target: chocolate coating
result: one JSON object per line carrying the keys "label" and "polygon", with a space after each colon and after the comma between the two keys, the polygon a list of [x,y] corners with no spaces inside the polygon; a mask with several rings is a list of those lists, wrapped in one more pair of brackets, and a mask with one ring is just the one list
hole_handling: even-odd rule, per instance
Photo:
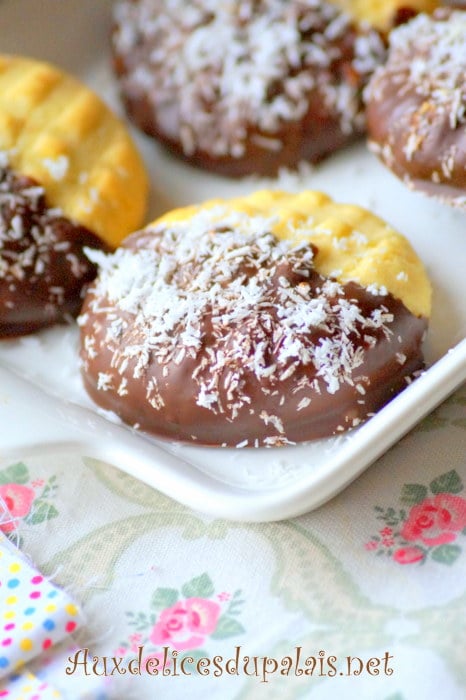
{"label": "chocolate coating", "polygon": [[367,112],[370,147],[393,172],[410,186],[457,206],[466,208],[466,84],[464,77],[466,70],[466,12],[439,9],[432,18],[422,14],[406,25],[392,32],[388,60],[385,66],[377,70],[367,89]]}
{"label": "chocolate coating", "polygon": [[239,3],[219,4],[214,14],[212,4],[203,0],[187,13],[183,3],[163,0],[124,0],[116,5],[113,40],[115,69],[120,80],[121,92],[129,116],[143,131],[159,140],[175,155],[196,166],[233,178],[248,174],[275,175],[280,167],[294,167],[302,160],[315,162],[356,139],[366,130],[361,93],[371,73],[384,58],[384,45],[378,33],[370,28],[359,29],[330,3],[271,0],[249,0]]}
{"label": "chocolate coating", "polygon": [[[312,264],[313,249],[306,244],[294,249],[268,235],[257,243],[241,238],[235,240],[228,224],[205,230],[198,239],[198,254],[190,257],[176,248],[180,240],[170,229],[149,229],[129,237],[113,262],[102,261],[101,276],[88,291],[80,320],[82,371],[85,389],[97,404],[118,414],[124,422],[165,438],[208,445],[250,446],[287,444],[327,436],[359,424],[401,390],[412,375],[423,367],[421,343],[428,322],[411,314],[402,303],[384,290],[372,292],[353,282],[343,285],[318,275]],[[173,250],[178,257],[173,265]]]}
{"label": "chocolate coating", "polygon": [[63,322],[78,314],[82,303],[83,287],[95,277],[96,268],[83,253],[83,247],[102,248],[100,240],[87,229],[72,222],[56,210],[47,207],[44,190],[33,179],[15,173],[5,164],[0,167],[0,338],[14,337],[31,333],[48,326]]}
{"label": "chocolate coating", "polygon": [[407,22],[417,15],[417,11],[411,7],[405,7],[401,6],[403,7],[398,7],[393,18],[393,22],[392,23],[394,27],[398,26]]}

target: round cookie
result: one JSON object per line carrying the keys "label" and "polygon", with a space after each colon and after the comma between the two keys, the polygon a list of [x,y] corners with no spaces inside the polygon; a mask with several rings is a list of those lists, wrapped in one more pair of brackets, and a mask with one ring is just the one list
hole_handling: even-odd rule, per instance
{"label": "round cookie", "polygon": [[82,287],[95,276],[95,267],[83,253],[83,247],[114,247],[131,231],[141,225],[146,203],[148,185],[143,164],[124,126],[94,93],[69,75],[48,64],[23,57],[0,55],[0,338],[21,335],[64,320],[78,313],[82,302]]}
{"label": "round cookie", "polygon": [[423,366],[421,345],[430,311],[430,285],[423,268],[407,240],[362,208],[336,204],[323,194],[308,191],[299,195],[265,191],[231,201],[217,200],[173,211],[127,239],[113,255],[94,253],[91,258],[100,265],[100,275],[88,291],[80,318],[82,374],[86,390],[97,404],[118,414],[126,423],[165,438],[210,445],[248,446],[281,445],[326,436],[356,426],[402,389]]}
{"label": "round cookie", "polygon": [[410,187],[436,197],[452,205],[466,209],[466,11],[442,9],[436,11],[432,17],[422,14],[391,33],[387,64],[376,71],[367,90],[367,102],[369,146],[392,171]]}
{"label": "round cookie", "polygon": [[366,25],[363,29],[333,5],[325,1],[248,0],[244,2],[222,3],[201,0],[187,10],[184,0],[121,0],[115,4],[115,26],[113,34],[114,62],[128,114],[142,130],[159,140],[174,153],[192,164],[231,177],[250,174],[273,175],[282,167],[294,167],[302,160],[315,162],[358,137],[365,129],[365,116],[360,93],[373,69],[384,59],[385,49],[379,33]]}

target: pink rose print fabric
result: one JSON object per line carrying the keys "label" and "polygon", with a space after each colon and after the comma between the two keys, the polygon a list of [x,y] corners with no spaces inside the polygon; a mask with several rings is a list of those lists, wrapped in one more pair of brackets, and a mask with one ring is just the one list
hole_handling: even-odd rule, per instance
{"label": "pink rose print fabric", "polygon": [[37,525],[58,516],[58,512],[53,502],[57,488],[57,481],[55,476],[51,476],[47,481],[40,479],[31,480],[27,466],[20,462],[0,471],[0,532],[4,533],[18,545],[21,546],[21,539],[18,534],[18,530],[21,524]]}
{"label": "pink rose print fabric", "polygon": [[10,484],[0,485],[0,502],[3,501],[6,507],[3,516],[2,522],[0,522],[0,528],[4,533],[11,532],[16,529],[16,521],[25,516],[30,512],[31,506],[35,496],[34,490],[26,486],[14,483],[8,483]]}
{"label": "pink rose print fabric", "polygon": [[451,543],[457,539],[457,535],[466,527],[466,500],[460,497],[446,493],[441,493],[432,498],[428,498],[412,508],[407,519],[401,530],[401,535],[406,541],[421,542],[428,547]]}
{"label": "pink rose print fabric", "polygon": [[403,507],[397,509],[392,507],[386,508],[375,506],[378,520],[385,524],[365,545],[366,549],[380,555],[390,556],[396,563],[403,565],[422,563],[429,557],[439,563],[452,565],[462,552],[462,538],[466,533],[466,498],[458,494],[464,491],[464,487],[458,474],[454,469],[435,478],[428,486],[420,484],[405,484],[402,490],[400,501]]}
{"label": "pink rose print fabric", "polygon": [[187,652],[189,656],[206,656],[205,647],[211,639],[222,639],[242,634],[246,631],[237,619],[243,602],[240,590],[231,593],[224,591],[216,594],[212,580],[206,572],[186,582],[180,591],[174,588],[157,588],[153,593],[148,610],[136,612],[130,611],[126,613],[128,625],[135,630],[128,636],[113,653],[117,656],[124,656],[136,654],[139,646],[143,646],[149,657],[162,659],[164,647],[181,652]]}
{"label": "pink rose print fabric", "polygon": [[5,536],[0,534],[0,679],[5,678],[19,669],[25,664],[71,634],[78,626],[81,621],[81,617],[79,609],[65,592],[55,586],[30,565],[8,541]]}
{"label": "pink rose print fabric", "polygon": [[410,564],[422,561],[424,558],[424,552],[420,549],[416,547],[401,547],[396,550],[393,555],[393,559],[400,564]]}
{"label": "pink rose print fabric", "polygon": [[157,646],[169,646],[180,651],[196,648],[202,645],[206,637],[214,632],[216,628],[221,609],[219,604],[203,598],[190,598],[166,609],[160,614],[159,621],[155,624],[149,637],[150,642]]}

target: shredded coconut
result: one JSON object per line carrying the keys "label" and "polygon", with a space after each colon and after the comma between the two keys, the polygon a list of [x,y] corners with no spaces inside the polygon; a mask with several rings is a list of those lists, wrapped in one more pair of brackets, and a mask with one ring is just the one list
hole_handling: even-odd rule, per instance
{"label": "shredded coconut", "polygon": [[[63,216],[60,211],[47,209],[44,203],[45,192],[42,187],[23,180],[10,169],[8,152],[0,151],[0,279],[23,280],[26,274],[38,277],[42,275],[49,266],[52,252],[66,253],[70,246],[70,242],[57,240],[54,228],[55,221]],[[63,293],[63,289],[50,287],[50,301],[54,303]]]}
{"label": "shredded coconut", "polygon": [[68,171],[69,167],[69,161],[68,157],[64,155],[61,155],[54,159],[50,158],[46,158],[42,161],[44,166],[47,170],[53,179],[59,181],[63,179]]}
{"label": "shredded coconut", "polygon": [[[412,161],[432,132],[443,123],[452,130],[466,127],[466,11],[439,10],[432,16],[421,14],[390,33],[388,62],[377,69],[365,93],[366,99],[383,100],[387,85],[394,85],[400,102],[406,101],[406,94],[415,94],[419,100],[417,105],[410,99],[410,109],[406,111],[406,119],[402,122],[405,135],[402,149],[407,162]],[[434,171],[431,178],[433,183],[440,184],[442,174],[446,181],[451,179],[456,165],[461,164],[460,157],[455,161],[455,147],[448,146],[446,151],[439,153],[441,173]],[[388,150],[383,156],[389,167],[393,161],[393,154]],[[392,148],[396,143],[392,141],[387,147]],[[441,140],[449,144],[447,137]],[[397,125],[397,118],[392,122]]]}
{"label": "shredded coconut", "polygon": [[[221,2],[202,0],[187,4],[184,0],[142,0],[136,4],[126,0],[115,5],[116,30],[114,34],[115,50],[121,57],[133,52],[139,57],[144,54],[145,64],[140,60],[127,62],[123,84],[131,85],[131,92],[145,94],[151,102],[158,125],[168,137],[181,140],[185,154],[190,155],[199,147],[217,156],[242,157],[247,136],[251,124],[260,131],[260,146],[274,151],[281,147],[280,139],[274,137],[284,123],[301,119],[307,113],[311,91],[318,90],[328,111],[337,116],[344,134],[360,130],[365,122],[360,100],[360,80],[364,82],[383,59],[385,51],[379,35],[371,29],[361,29],[349,56],[346,51],[351,30],[351,20],[330,3],[319,0],[284,1],[280,0],[243,0],[239,2]],[[347,62],[348,70],[354,73],[353,80],[342,78],[341,61]]]}
{"label": "shredded coconut", "polygon": [[[90,265],[82,253],[81,244],[74,234],[78,225],[64,217],[61,210],[48,207],[44,188],[30,178],[15,172],[10,166],[11,152],[0,151],[0,282],[2,286],[0,305],[10,309],[24,307],[23,318],[27,317],[29,303],[39,304],[42,299],[44,326],[47,319],[68,318],[66,310],[74,302],[70,290],[75,287],[76,307],[79,303],[79,287],[75,281],[89,279]],[[91,234],[83,236],[85,229],[81,228],[80,237],[91,244]],[[87,349],[92,353],[92,346]]]}
{"label": "shredded coconut", "polygon": [[[294,246],[288,241],[279,241],[270,233],[275,220],[257,216],[253,217],[218,206],[209,210],[201,210],[187,221],[158,225],[139,234],[133,247],[121,248],[111,255],[89,250],[88,257],[100,266],[100,275],[91,293],[90,309],[95,319],[86,332],[84,350],[90,357],[95,350],[90,338],[102,327],[105,317],[115,323],[115,304],[123,319],[111,334],[108,343],[113,349],[112,369],[121,375],[131,361],[133,378],[143,378],[150,361],[165,365],[201,358],[192,376],[198,387],[197,404],[217,413],[225,413],[232,420],[251,399],[244,390],[244,375],[251,372],[263,385],[266,394],[292,376],[300,366],[313,367],[311,383],[304,377],[303,390],[311,388],[320,394],[322,384],[330,394],[336,393],[342,384],[353,385],[353,373],[364,361],[365,348],[376,343],[380,334],[389,336],[393,315],[375,301],[372,313],[365,315],[356,300],[347,298],[344,287],[334,280],[309,281],[313,267],[313,248],[303,243]],[[148,381],[146,396],[156,408],[161,405],[158,387]],[[281,433],[283,428],[278,417],[263,413],[260,418]],[[303,410],[311,400],[301,396],[298,410]],[[108,389],[108,382],[101,380],[102,388]],[[292,284],[295,275],[299,275],[299,281]],[[288,276],[279,272],[287,268]]]}
{"label": "shredded coconut", "polygon": [[[392,67],[395,63],[408,69],[409,79],[419,93],[428,98],[438,105],[442,105],[450,111],[450,122],[451,128],[466,121],[466,84],[465,80],[466,62],[466,14],[460,11],[452,13],[447,21],[439,21],[421,13],[409,23],[398,28],[390,35],[391,58],[390,60]],[[414,49],[417,57],[413,60]]]}

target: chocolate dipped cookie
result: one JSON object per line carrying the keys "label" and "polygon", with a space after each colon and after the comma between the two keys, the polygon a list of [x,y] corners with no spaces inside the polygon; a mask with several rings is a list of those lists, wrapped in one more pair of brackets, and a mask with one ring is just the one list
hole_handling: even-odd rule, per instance
{"label": "chocolate dipped cookie", "polygon": [[391,33],[387,64],[377,70],[367,89],[369,146],[389,168],[411,188],[435,197],[449,204],[466,210],[466,11],[441,9],[432,16],[420,15]]}
{"label": "chocolate dipped cookie", "polygon": [[148,188],[143,164],[124,126],[94,93],[69,75],[48,64],[23,57],[0,55],[0,338],[23,335],[76,316],[82,303],[82,289],[95,275],[96,269],[83,252],[83,247],[112,248],[127,234],[142,223]]}
{"label": "chocolate dipped cookie", "polygon": [[173,211],[127,239],[114,254],[92,253],[90,258],[99,265],[99,275],[88,291],[80,318],[82,375],[87,392],[98,405],[119,415],[126,423],[163,438],[209,445],[248,446],[278,446],[331,435],[358,425],[398,393],[423,366],[422,343],[430,311],[430,285],[423,268],[407,240],[363,208],[336,204],[323,194],[308,191],[299,195],[265,191],[238,200],[218,200]]}
{"label": "chocolate dipped cookie", "polygon": [[385,49],[379,33],[367,25],[360,24],[326,0],[246,0],[224,3],[200,0],[187,6],[183,0],[121,0],[115,4],[113,42],[114,64],[129,117],[145,132],[154,137],[176,155],[196,166],[232,177],[250,174],[273,175],[282,167],[295,167],[301,160],[316,162],[360,136],[365,130],[365,114],[361,97],[362,90],[373,71],[384,59]]}

